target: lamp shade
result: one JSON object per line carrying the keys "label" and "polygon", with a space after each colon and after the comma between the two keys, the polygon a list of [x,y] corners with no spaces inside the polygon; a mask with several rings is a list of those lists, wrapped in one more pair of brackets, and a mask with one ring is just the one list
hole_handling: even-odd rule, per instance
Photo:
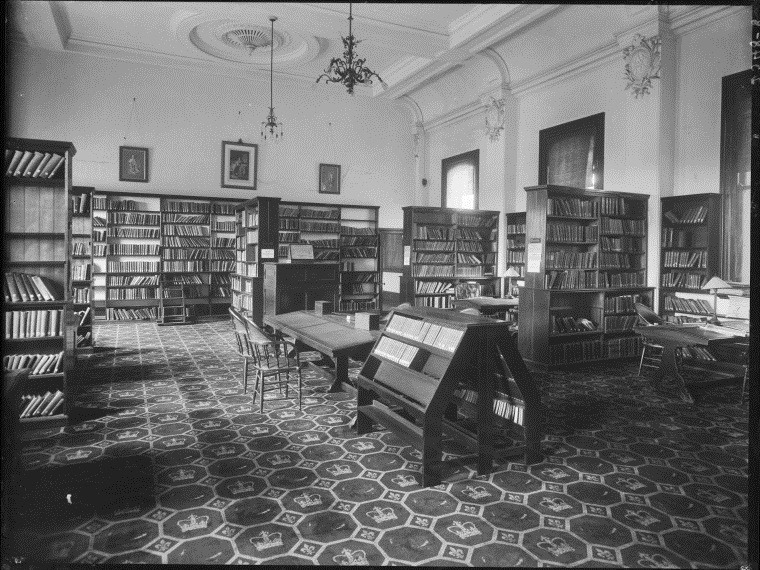
{"label": "lamp shade", "polygon": [[520,277],[519,273],[515,268],[510,266],[506,271],[504,274],[504,277],[512,278],[516,277]]}
{"label": "lamp shade", "polygon": [[731,285],[730,285],[720,278],[714,275],[706,284],[701,287],[703,289],[709,290],[728,289],[732,289]]}

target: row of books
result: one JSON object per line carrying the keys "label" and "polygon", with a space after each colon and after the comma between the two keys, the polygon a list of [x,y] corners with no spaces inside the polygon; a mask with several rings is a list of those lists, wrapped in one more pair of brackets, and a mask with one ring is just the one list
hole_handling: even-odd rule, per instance
{"label": "row of books", "polygon": [[147,307],[143,308],[106,308],[106,319],[111,320],[148,320],[157,318],[157,311],[156,307]]}
{"label": "row of books", "polygon": [[[489,275],[493,275],[493,266],[457,266],[456,272],[455,276],[465,278],[475,278],[484,277]],[[487,271],[486,267],[490,267]]]}
{"label": "row of books", "polygon": [[71,194],[72,212],[74,214],[84,214],[89,213],[89,208],[91,195],[88,191],[87,193],[77,194]]}
{"label": "row of books", "polygon": [[76,338],[76,347],[91,346],[92,344],[92,335],[91,331],[87,331],[82,333],[77,333]]}
{"label": "row of books", "polygon": [[689,299],[681,298],[670,295],[666,295],[664,298],[664,307],[666,311],[670,311],[690,313],[705,315],[713,315],[713,308],[709,301],[702,299]]}
{"label": "row of books", "polygon": [[210,213],[211,209],[210,203],[166,200],[162,206],[162,211],[195,214],[203,214]]}
{"label": "row of books", "polygon": [[[168,281],[175,284],[194,285],[203,285],[204,283],[200,276],[196,275],[184,274],[177,274],[179,275],[174,275],[169,279],[165,279],[164,283]],[[229,276],[224,276],[227,277],[229,280]]]}
{"label": "row of books", "polygon": [[378,244],[379,237],[375,235],[371,236],[341,236],[340,241],[340,246],[363,246],[376,247]]}
{"label": "row of books", "polygon": [[552,215],[578,217],[598,217],[599,213],[599,203],[595,200],[576,198],[565,198],[549,197],[547,200],[547,214]]}
{"label": "row of books", "polygon": [[84,264],[76,265],[72,267],[72,280],[90,280],[91,276],[91,265],[88,263]]}
{"label": "row of books", "polygon": [[137,300],[156,299],[157,297],[155,288],[129,288],[125,289],[107,289],[107,300]]}
{"label": "row of books", "polygon": [[[523,401],[509,396],[497,391],[493,403],[493,413],[500,417],[522,426],[524,423],[524,411],[525,405]],[[478,400],[478,391],[467,388],[459,388],[454,391],[453,396],[471,404],[476,407]]]}
{"label": "row of books", "polygon": [[661,286],[671,288],[681,288],[700,289],[706,282],[704,275],[695,273],[681,272],[666,272],[661,275]]}
{"label": "row of books", "polygon": [[64,327],[62,309],[45,309],[41,310],[13,310],[4,312],[4,321],[5,329],[4,334],[6,339],[15,339],[38,338],[62,336]]}
{"label": "row of books", "polygon": [[133,276],[123,275],[107,275],[107,286],[157,286],[159,283],[159,275],[137,275]]}
{"label": "row of books", "polygon": [[485,252],[486,253],[495,252],[496,245],[496,241],[481,241],[461,240],[457,240],[457,250],[462,252],[481,253]]}
{"label": "row of books", "polygon": [[567,316],[554,316],[552,319],[552,333],[559,334],[575,333],[580,332],[596,331],[598,327],[596,323],[586,318]]}
{"label": "row of books", "polygon": [[279,239],[280,243],[300,243],[301,241],[300,236],[300,232],[284,231],[279,231]]}
{"label": "row of books", "polygon": [[603,251],[622,252],[629,254],[639,254],[643,253],[643,241],[639,238],[634,238],[627,236],[614,237],[606,236],[600,236],[600,246]]}
{"label": "row of books", "polygon": [[[219,286],[212,286],[209,293],[211,297],[227,298],[231,297],[231,291],[229,287]],[[204,295],[198,295],[201,297]]]}
{"label": "row of books", "polygon": [[526,234],[526,224],[509,224],[505,227],[508,234]]}
{"label": "row of books", "polygon": [[414,252],[414,263],[449,263],[453,264],[454,260],[454,253],[438,253],[418,252]]}
{"label": "row of books", "polygon": [[102,255],[136,255],[157,256],[160,252],[160,246],[157,244],[120,244],[114,243],[101,246],[102,248]]}
{"label": "row of books", "polygon": [[639,356],[642,349],[642,338],[637,335],[617,338],[606,339],[603,344],[603,358],[627,358]]}
{"label": "row of books", "polygon": [[90,324],[91,309],[88,306],[87,308],[79,311],[74,311],[74,315],[78,317],[79,321],[77,326],[79,327]]}
{"label": "row of books", "polygon": [[698,360],[713,361],[718,360],[710,352],[706,347],[696,346],[685,346],[681,347],[682,355],[684,357]]}
{"label": "row of books", "polygon": [[448,352],[453,352],[464,334],[464,331],[443,326],[423,320],[410,318],[402,315],[394,314],[390,321],[386,327],[386,331],[396,334],[400,336],[412,339],[427,345],[435,347]]}
{"label": "row of books", "polygon": [[546,240],[558,242],[597,242],[599,235],[598,226],[594,225],[588,225],[577,223],[569,223],[547,222],[546,231]]}
{"label": "row of books", "polygon": [[679,215],[679,214],[671,210],[664,213],[663,215],[671,222],[677,224],[699,224],[704,223],[708,210],[706,206],[694,206],[696,207],[689,208]]}
{"label": "row of books", "polygon": [[299,207],[294,207],[279,205],[279,217],[298,217],[300,211]]}
{"label": "row of books", "polygon": [[58,374],[62,369],[64,351],[53,354],[13,354],[3,356],[4,370],[16,370],[28,368],[30,376],[35,376],[45,374]]}
{"label": "row of books", "polygon": [[376,283],[343,283],[341,289],[344,294],[352,294],[356,295],[361,294],[374,294],[376,291]]}
{"label": "row of books", "polygon": [[597,275],[596,271],[578,270],[566,270],[562,271],[548,271],[545,276],[544,288],[548,289],[592,289],[597,288],[598,284]]}
{"label": "row of books", "polygon": [[310,218],[327,219],[336,220],[340,218],[340,210],[336,209],[318,209],[302,206],[301,205],[299,216],[302,218]]}
{"label": "row of books", "polygon": [[234,260],[211,260],[210,263],[209,271],[214,272],[231,272],[235,269],[235,264]]}
{"label": "row of books", "polygon": [[610,252],[604,251],[600,253],[600,266],[604,268],[623,269],[631,269],[632,267],[630,255],[628,253]]}
{"label": "row of books", "polygon": [[417,225],[415,229],[414,239],[433,240],[453,240],[455,235],[454,228],[432,225],[431,226]]}
{"label": "row of books", "polygon": [[72,242],[72,255],[79,256],[90,256],[90,251],[89,244],[84,242]]}
{"label": "row of books", "polygon": [[491,264],[495,263],[495,254],[489,253],[481,254],[480,256],[473,253],[456,253],[457,264]]}
{"label": "row of books", "polygon": [[229,233],[234,233],[236,229],[236,223],[233,221],[215,221],[212,227],[212,231],[216,232]]}
{"label": "row of books", "polygon": [[61,298],[58,292],[49,280],[38,275],[24,273],[10,272],[6,272],[3,282],[4,286],[4,297],[6,302],[22,302],[53,301]]}
{"label": "row of books", "polygon": [[370,227],[357,227],[340,225],[340,231],[341,235],[377,235],[377,231],[376,228]]}
{"label": "row of books", "polygon": [[600,271],[599,276],[600,287],[607,288],[638,287],[646,286],[646,276],[643,270],[627,272],[610,272]]}
{"label": "row of books", "polygon": [[93,210],[100,210],[125,211],[134,211],[147,210],[147,206],[145,202],[139,202],[135,200],[127,199],[116,199],[105,196],[93,196]]}
{"label": "row of books", "polygon": [[622,197],[600,196],[601,212],[602,215],[633,216],[639,216],[643,213],[635,210],[639,202],[626,199]]}
{"label": "row of books", "polygon": [[347,274],[341,274],[341,279],[342,283],[378,283],[378,277],[377,273],[371,273],[367,273]]}
{"label": "row of books", "polygon": [[592,340],[577,341],[552,344],[549,345],[549,362],[553,365],[561,365],[602,359],[604,354],[601,340],[597,338]]}
{"label": "row of books", "polygon": [[105,241],[105,237],[128,238],[155,239],[160,237],[160,230],[157,228],[119,228],[109,227],[105,234],[99,232],[93,231],[93,238],[97,241]]}
{"label": "row of books", "polygon": [[456,230],[456,239],[473,240],[490,240],[495,239],[495,235],[496,230],[486,231],[478,230],[467,228],[458,227]]}
{"label": "row of books", "polygon": [[707,268],[707,251],[703,250],[697,251],[663,251],[663,261],[664,267],[673,268]]}
{"label": "row of books", "polygon": [[161,296],[166,299],[172,299],[180,297],[184,295],[187,298],[197,299],[198,298],[204,298],[208,296],[208,294],[202,286],[194,285],[185,285],[179,284],[173,285],[169,284],[165,284],[161,291]]}
{"label": "row of books", "polygon": [[624,234],[634,236],[644,236],[646,229],[646,220],[630,219],[620,219],[616,218],[602,217],[601,220],[601,229],[602,233],[613,234]]}
{"label": "row of books", "polygon": [[31,178],[53,178],[60,169],[64,163],[64,156],[54,153],[27,150],[25,151],[19,150],[5,149],[5,159],[6,175],[11,176]]}
{"label": "row of books", "polygon": [[160,215],[158,214],[139,213],[109,212],[107,220],[109,224],[134,225],[151,225],[158,226],[160,223]]}
{"label": "row of books", "polygon": [[464,226],[488,228],[493,227],[497,222],[497,217],[493,215],[473,214],[467,214],[458,212],[456,218],[456,223],[460,226]]}
{"label": "row of books", "polygon": [[440,266],[434,265],[419,265],[419,264],[412,267],[413,276],[418,277],[454,277],[454,265],[449,265]]}
{"label": "row of books", "polygon": [[[207,249],[175,249],[165,248],[162,252],[162,258],[166,260],[185,260],[208,259],[210,258],[211,251]],[[219,250],[214,253],[221,253]]]}
{"label": "row of books", "polygon": [[207,264],[202,261],[162,261],[162,270],[165,272],[203,272],[208,271]]}
{"label": "row of books", "polygon": [[206,237],[187,237],[165,236],[162,240],[162,245],[169,247],[181,247],[204,248],[210,247],[210,238]]}
{"label": "row of books", "polygon": [[298,218],[285,218],[281,217],[279,220],[279,230],[298,230],[299,228]]}
{"label": "row of books", "polygon": [[546,269],[568,269],[572,268],[579,269],[593,269],[597,267],[597,252],[579,252],[560,250],[558,251],[547,251],[545,265]]}
{"label": "row of books", "polygon": [[447,295],[443,295],[441,296],[432,296],[416,297],[414,301],[414,306],[421,307],[428,307],[446,309],[451,308],[451,297]]}
{"label": "row of books", "polygon": [[386,336],[382,336],[373,350],[374,354],[380,356],[397,363],[405,367],[410,367],[414,359],[420,351],[419,347],[401,342]]}
{"label": "row of books", "polygon": [[210,236],[210,230],[208,227],[197,225],[168,225],[163,228],[163,236]]}
{"label": "row of books", "polygon": [[525,262],[525,251],[516,251],[508,250],[506,256],[506,260],[508,264],[516,263],[517,264],[521,264]]}
{"label": "row of books", "polygon": [[606,296],[604,300],[604,308],[605,314],[631,312],[635,311],[635,303],[641,303],[647,305],[646,301],[642,295],[638,294],[631,294],[629,295]]}
{"label": "row of books", "polygon": [[159,263],[156,261],[107,261],[107,273],[159,273]]}
{"label": "row of books", "polygon": [[418,294],[454,294],[454,287],[451,282],[443,281],[415,281],[415,292]]}
{"label": "row of books", "polygon": [[341,311],[352,312],[358,312],[371,310],[375,310],[378,308],[378,304],[377,300],[341,300],[339,305]]}
{"label": "row of books", "polygon": [[[340,259],[339,251],[335,250],[326,250],[316,250],[314,253],[314,259],[322,261],[336,261]],[[356,257],[361,257],[359,256],[353,256]],[[371,257],[370,255],[366,257]]]}
{"label": "row of books", "polygon": [[234,252],[230,250],[218,249],[212,249],[210,252],[209,259],[213,260],[230,259],[234,259]]}
{"label": "row of books", "polygon": [[245,220],[244,227],[250,228],[257,227],[259,222],[259,215],[258,209],[253,210],[245,210]]}
{"label": "row of books", "polygon": [[439,251],[454,251],[455,245],[455,241],[432,241],[416,239],[414,247],[416,251],[426,250]]}
{"label": "row of books", "polygon": [[377,255],[377,247],[345,247],[341,249],[341,257],[354,258],[375,258]]}
{"label": "row of books", "polygon": [[609,332],[630,330],[637,325],[638,319],[637,315],[628,315],[626,316],[605,316],[604,321],[605,331]]}
{"label": "row of books", "polygon": [[93,227],[105,227],[108,225],[106,219],[102,217],[98,216],[92,216],[92,223]]}
{"label": "row of books", "polygon": [[235,238],[227,238],[213,237],[210,242],[210,246],[213,248],[227,248],[232,249],[235,245]]}
{"label": "row of books", "polygon": [[707,248],[707,237],[706,233],[689,230],[678,229],[666,227],[662,229],[662,248],[672,247],[679,248]]}
{"label": "row of books", "polygon": [[161,220],[163,223],[174,224],[209,224],[210,220],[210,216],[207,214],[188,214],[166,213],[161,213]]}
{"label": "row of books", "polygon": [[340,233],[340,225],[336,222],[324,222],[300,220],[299,229],[303,232],[335,233]]}
{"label": "row of books", "polygon": [[21,401],[20,413],[19,418],[50,416],[54,415],[63,408],[64,396],[63,391],[57,390],[54,392],[47,392],[41,395],[33,395],[29,394],[22,396]]}
{"label": "row of books", "polygon": [[72,292],[72,302],[77,304],[90,303],[90,288],[74,288]]}

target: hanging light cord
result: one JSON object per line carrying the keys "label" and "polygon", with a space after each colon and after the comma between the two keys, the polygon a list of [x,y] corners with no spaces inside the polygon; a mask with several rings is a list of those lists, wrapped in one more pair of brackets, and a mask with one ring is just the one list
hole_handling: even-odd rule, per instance
{"label": "hanging light cord", "polygon": [[123,139],[126,143],[127,137],[132,127],[135,107],[136,97],[133,97],[128,124],[124,134]]}

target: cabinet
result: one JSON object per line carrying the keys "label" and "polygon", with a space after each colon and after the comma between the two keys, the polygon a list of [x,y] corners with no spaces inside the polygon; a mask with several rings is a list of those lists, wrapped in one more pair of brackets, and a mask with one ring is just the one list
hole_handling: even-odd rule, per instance
{"label": "cabinet", "polygon": [[636,320],[634,302],[640,302],[652,307],[654,288],[647,287],[646,244],[648,195],[628,193],[587,190],[553,185],[527,187],[526,250],[525,287],[521,289],[519,307],[520,321],[519,350],[527,362],[544,368],[639,356],[642,339],[632,331]]}
{"label": "cabinet", "polygon": [[72,287],[70,258],[71,252],[72,204],[71,198],[72,158],[76,151],[71,142],[6,138],[4,189],[4,297],[4,370],[28,369],[28,376],[20,375],[22,401],[18,403],[22,426],[52,426],[65,424],[70,414],[68,376],[73,366],[78,320],[73,311],[71,301]]}
{"label": "cabinet", "polygon": [[357,412],[357,428],[360,435],[371,431],[373,420],[387,427],[422,452],[423,486],[436,485],[440,480],[442,433],[477,453],[479,475],[491,472],[494,455],[494,434],[497,423],[521,426],[523,444],[513,448],[501,450],[503,456],[524,452],[526,463],[539,462],[543,412],[540,394],[508,331],[508,324],[484,317],[431,308],[414,307],[407,309],[395,309],[358,375]]}
{"label": "cabinet", "polygon": [[314,301],[329,301],[335,306],[337,299],[337,285],[339,281],[339,265],[335,263],[304,263],[300,264],[264,263],[263,290],[263,315],[273,315],[300,310],[314,310]]}
{"label": "cabinet", "polygon": [[480,296],[495,296],[499,294],[500,287],[496,269],[499,212],[490,211],[427,207],[404,207],[404,265],[401,280],[401,301],[416,306],[425,306],[437,308],[449,308],[459,286],[460,291],[473,290]]}
{"label": "cabinet", "polygon": [[713,295],[701,288],[712,276],[719,275],[721,231],[721,195],[708,193],[667,197],[661,199],[662,212],[660,278],[660,313],[667,321],[684,322],[704,320],[713,315]]}

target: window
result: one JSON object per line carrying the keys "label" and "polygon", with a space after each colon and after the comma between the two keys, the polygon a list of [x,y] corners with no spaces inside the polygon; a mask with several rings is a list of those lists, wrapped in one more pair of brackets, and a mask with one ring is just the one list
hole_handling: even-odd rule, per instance
{"label": "window", "polygon": [[539,165],[538,184],[552,184],[591,189],[603,189],[604,155],[604,112],[576,120],[539,131]]}
{"label": "window", "polygon": [[442,207],[469,209],[478,209],[478,201],[479,155],[478,149],[451,157],[442,160]]}
{"label": "window", "polygon": [[751,137],[751,70],[746,71],[723,77],[722,86],[721,155],[721,176],[720,185],[723,196],[723,240],[722,277],[728,282],[750,283],[750,207]]}

